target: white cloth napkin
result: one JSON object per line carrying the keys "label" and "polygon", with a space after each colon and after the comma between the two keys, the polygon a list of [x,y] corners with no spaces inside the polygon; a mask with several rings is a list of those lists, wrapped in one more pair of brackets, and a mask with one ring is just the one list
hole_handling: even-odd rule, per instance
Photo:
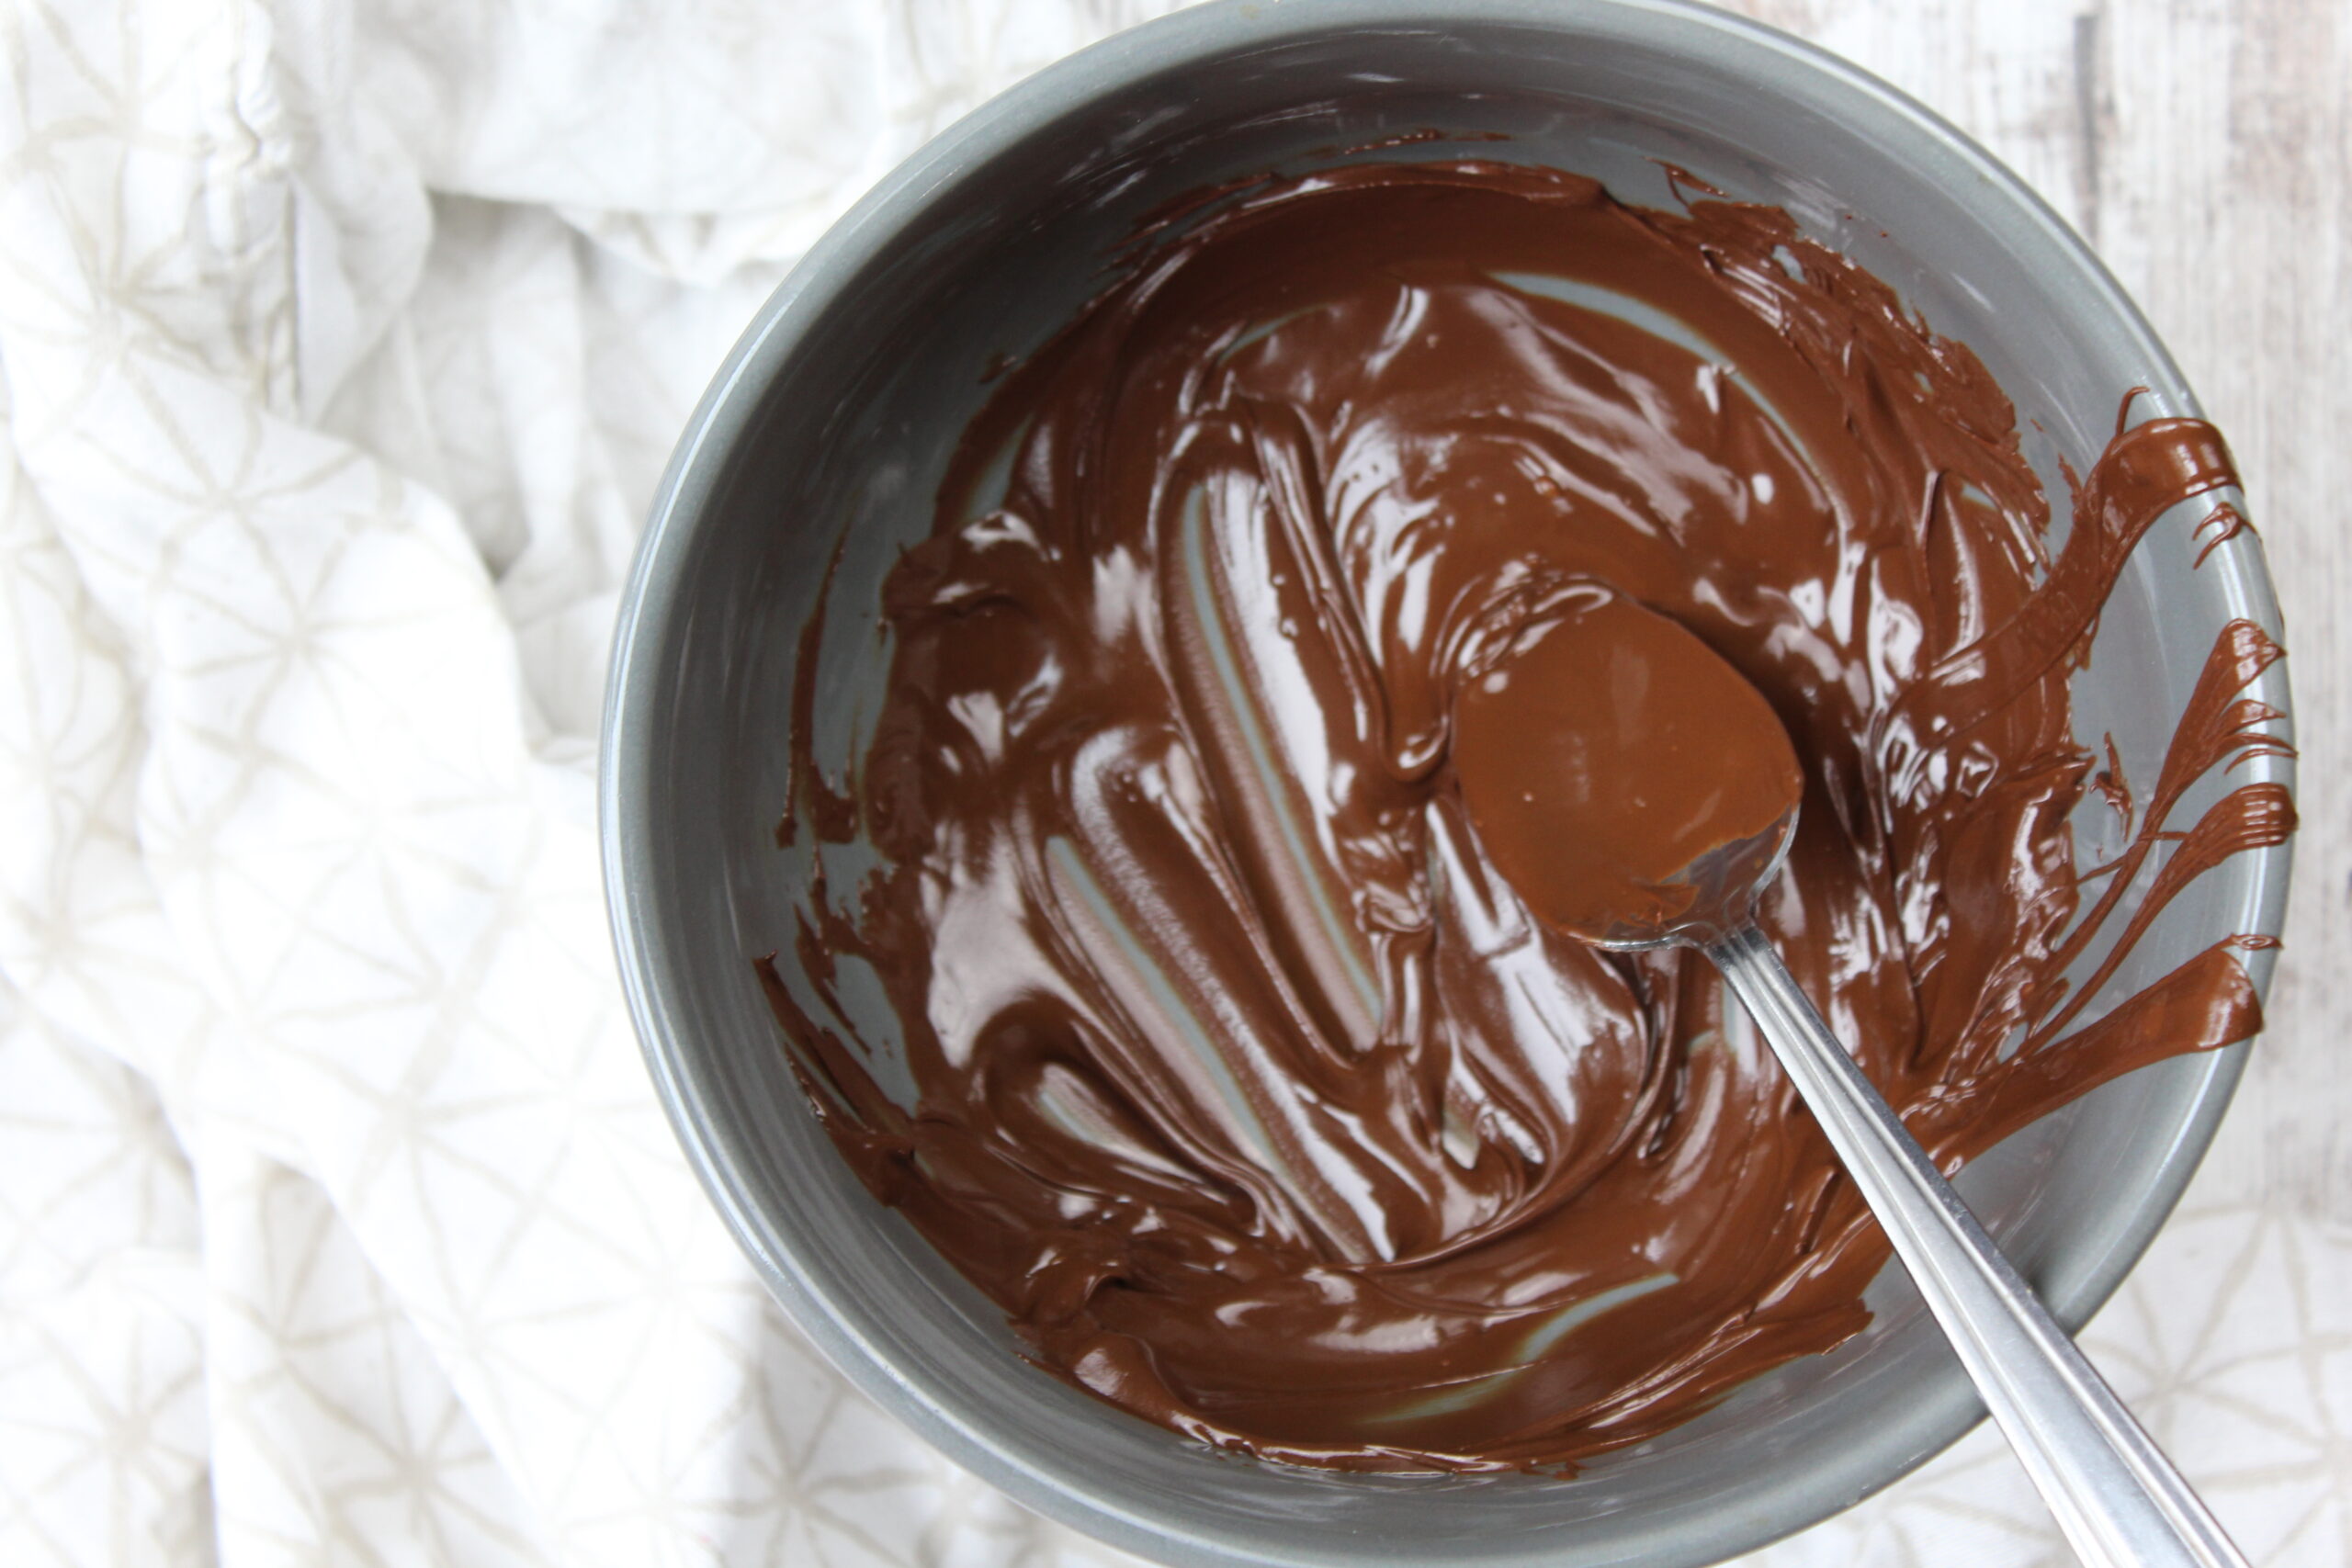
{"label": "white cloth napkin", "polygon": [[[988,94],[1160,1],[515,0],[126,0],[118,7],[19,0],[0,36],[0,1563],[1078,1564],[1115,1561],[965,1478],[849,1391],[771,1307],[686,1173],[650,1094],[617,995],[601,910],[591,761],[612,603],[659,466],[702,382],[787,261],[888,164]],[[2352,1561],[2352,1238],[2256,1206],[2192,1199],[2088,1343],[2260,1562]],[[1774,1564],[2015,1564],[2064,1561],[2041,1511],[1995,1438],[1981,1432],[1917,1479],[1758,1560]]]}

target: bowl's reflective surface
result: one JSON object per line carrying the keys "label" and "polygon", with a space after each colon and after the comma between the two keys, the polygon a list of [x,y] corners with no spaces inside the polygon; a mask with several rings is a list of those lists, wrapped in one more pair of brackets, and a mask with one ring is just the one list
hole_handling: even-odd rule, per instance
{"label": "bowl's reflective surface", "polygon": [[[624,970],[657,1082],[717,1202],[795,1318],[865,1390],[962,1462],[1033,1506],[1144,1553],[1180,1562],[1709,1562],[1806,1525],[1884,1483],[1951,1440],[1980,1410],[1899,1270],[1873,1288],[1874,1326],[1837,1352],[1770,1373],[1701,1420],[1566,1479],[1354,1478],[1280,1470],[1213,1454],[1099,1404],[1023,1364],[999,1314],[857,1185],[798,1097],[750,962],[786,942],[807,852],[775,849],[797,637],[837,540],[844,540],[822,663],[819,751],[838,770],[882,675],[871,606],[896,549],[929,529],[933,485],[999,353],[1019,355],[1072,315],[1139,217],[1170,197],[1233,175],[1309,167],[1342,149],[1431,128],[1509,141],[1399,143],[1376,157],[1500,156],[1594,174],[1632,201],[1666,204],[1668,162],[1739,197],[1783,206],[1978,353],[2018,405],[2030,455],[2064,507],[2058,457],[2088,467],[2132,384],[2154,389],[2143,412],[2194,412],[2188,389],[2135,312],[2058,221],[1980,152],[1871,79],[1759,28],[1677,4],[1231,2],[1144,28],[1057,66],[971,117],[888,180],[786,280],[719,378],[673,461],[621,621],[604,759],[607,873]],[[2137,1073],[2011,1141],[1967,1172],[1962,1187],[2063,1320],[2080,1321],[2112,1288],[2172,1205],[2225,1105],[2244,1048]],[[2081,734],[2113,734],[2130,772],[2150,773],[2218,626],[2235,615],[2278,625],[2257,545],[2244,536],[2193,570],[2188,518],[2154,529],[2121,580],[2077,692]],[[2170,910],[2116,980],[2124,995],[2227,932],[2276,931],[2287,873],[2285,850],[2228,863]],[[2281,668],[2254,694],[2286,707]],[[2289,775],[2269,760],[2233,778]],[[831,857],[836,886],[859,872]]]}

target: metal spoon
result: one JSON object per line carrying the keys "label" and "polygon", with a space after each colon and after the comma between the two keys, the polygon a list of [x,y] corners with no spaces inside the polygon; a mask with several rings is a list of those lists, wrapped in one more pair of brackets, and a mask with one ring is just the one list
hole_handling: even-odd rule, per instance
{"label": "metal spoon", "polygon": [[[1719,968],[1792,1077],[2078,1556],[2096,1568],[2245,1568],[2245,1561],[2205,1506],[2016,1271],[1800,989],[1755,920],[1759,894],[1778,877],[1794,836],[1799,784],[1787,786],[1787,807],[1759,829],[1724,836],[1668,878],[1624,877],[1593,894],[1589,850],[1562,847],[1623,838],[1657,802],[1604,776],[1611,734],[1560,737],[1563,727],[1615,728],[1636,763],[1671,759],[1680,801],[1743,800],[1749,822],[1774,800],[1758,775],[1796,780],[1794,754],[1776,715],[1743,676],[1679,625],[1602,590],[1571,634],[1510,668],[1486,673],[1473,698],[1457,700],[1457,771],[1471,824],[1504,874],[1547,923],[1604,950],[1695,946]],[[1668,843],[1704,841],[1707,822],[1679,818],[1665,836]],[[1641,673],[1597,694],[1631,659]],[[1617,665],[1595,665],[1595,637]],[[1586,886],[1559,892],[1563,869]],[[1481,758],[1509,757],[1507,766],[1469,765]],[[1549,770],[1546,747],[1569,765]]]}

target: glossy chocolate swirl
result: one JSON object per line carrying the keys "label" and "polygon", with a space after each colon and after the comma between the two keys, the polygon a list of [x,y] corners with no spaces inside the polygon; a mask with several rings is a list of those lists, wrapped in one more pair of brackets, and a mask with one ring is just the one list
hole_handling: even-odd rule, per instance
{"label": "glossy chocolate swirl", "polygon": [[[1950,1168],[2096,1084],[2157,1058],[2250,1037],[2259,1008],[2229,942],[2123,1003],[2081,1011],[2163,903],[2221,858],[2282,840],[2294,816],[2279,785],[2242,784],[2189,824],[2176,810],[2199,778],[2279,745],[2245,688],[2280,650],[2251,623],[2228,627],[2144,802],[2075,738],[2067,685],[2125,556],[2176,503],[2235,483],[2222,439],[2201,421],[2158,417],[2124,429],[2077,488],[2062,550],[2006,399],[1973,355],[1908,317],[1889,289],[1769,209],[1703,200],[1683,213],[1631,208],[1578,176],[1495,164],[1371,164],[1214,193],[1165,219],[1080,318],[1007,377],[970,431],[939,497],[935,529],[889,575],[888,700],[851,788],[831,785],[811,757],[818,620],[805,637],[786,841],[814,840],[820,871],[789,956],[762,966],[808,1095],[861,1176],[1009,1314],[1043,1366],[1132,1411],[1205,1440],[1292,1461],[1358,1469],[1551,1467],[1660,1431],[1763,1370],[1852,1335],[1886,1246],[1767,1053],[1695,953],[1598,953],[1542,930],[1467,833],[1451,761],[1455,699],[1510,629],[1600,583],[1686,626],[1756,684],[1794,739],[1805,777],[1798,843],[1760,918],[1792,969],[1922,1141]],[[850,1031],[841,989],[851,961],[870,964],[901,1024],[911,1096]],[[2068,819],[2095,783],[2131,820],[2120,863],[2079,875]],[[865,831],[883,864],[854,890],[824,882],[825,847]]]}

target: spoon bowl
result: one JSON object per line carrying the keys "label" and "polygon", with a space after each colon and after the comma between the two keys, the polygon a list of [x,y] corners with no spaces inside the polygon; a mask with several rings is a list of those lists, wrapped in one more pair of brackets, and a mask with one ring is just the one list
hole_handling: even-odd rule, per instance
{"label": "spoon bowl", "polygon": [[1569,581],[1481,639],[1455,701],[1452,754],[1465,808],[1493,862],[1544,923],[1590,945],[1617,952],[1704,942],[1748,922],[1759,893],[1781,873],[1793,841],[1804,776],[1784,726],[1758,688],[1690,628],[1600,582]]}

